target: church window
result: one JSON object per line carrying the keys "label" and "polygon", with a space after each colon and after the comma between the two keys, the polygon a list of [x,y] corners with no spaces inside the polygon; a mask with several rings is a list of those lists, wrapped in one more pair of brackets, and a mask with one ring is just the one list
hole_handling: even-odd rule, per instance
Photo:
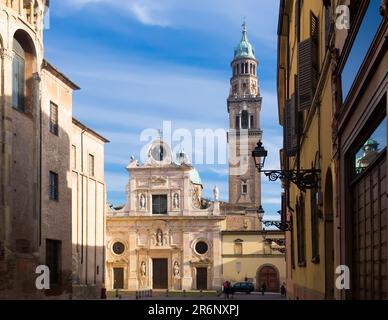
{"label": "church window", "polygon": [[237,70],[237,74],[241,73],[240,72],[240,66],[238,63],[236,66]]}
{"label": "church window", "polygon": [[254,120],[254,116],[252,114],[250,117],[250,128],[254,128],[255,126]]}
{"label": "church window", "polygon": [[167,214],[167,195],[153,195],[152,198],[152,214]]}
{"label": "church window", "polygon": [[256,67],[257,66],[253,65],[253,75],[256,75]]}
{"label": "church window", "polygon": [[113,245],[112,249],[115,254],[120,255],[124,253],[125,249],[125,247],[123,243],[119,242],[115,242]]}
{"label": "church window", "polygon": [[207,253],[208,249],[208,245],[207,243],[203,241],[198,241],[200,242],[197,242],[195,246],[195,250],[198,254],[202,255]]}
{"label": "church window", "polygon": [[249,120],[249,116],[248,111],[244,110],[243,110],[241,114],[241,125],[242,129],[248,129],[249,125],[248,120]]}

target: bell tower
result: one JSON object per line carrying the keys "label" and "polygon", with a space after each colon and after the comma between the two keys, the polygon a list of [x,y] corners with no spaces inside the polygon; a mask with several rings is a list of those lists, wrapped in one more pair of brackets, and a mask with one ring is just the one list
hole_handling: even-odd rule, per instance
{"label": "bell tower", "polygon": [[245,206],[251,208],[258,208],[261,204],[261,180],[254,163],[251,154],[257,143],[261,139],[262,133],[260,126],[260,115],[262,100],[260,95],[259,84],[257,73],[258,62],[255,56],[255,51],[248,39],[246,23],[244,22],[242,26],[242,38],[234,52],[234,57],[231,63],[232,71],[232,76],[230,82],[230,92],[227,102],[227,107],[230,121],[228,138],[229,148],[229,203]]}

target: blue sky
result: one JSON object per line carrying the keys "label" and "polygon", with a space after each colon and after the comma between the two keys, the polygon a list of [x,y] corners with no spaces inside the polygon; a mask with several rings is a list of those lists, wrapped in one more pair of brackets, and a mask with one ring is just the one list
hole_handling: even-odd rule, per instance
{"label": "blue sky", "polygon": [[[214,0],[210,1],[194,0],[59,0],[50,2],[50,29],[45,32],[45,57],[83,89],[74,94],[73,115],[112,141],[105,148],[105,175],[108,192],[108,201],[116,205],[125,203],[125,186],[129,177],[125,169],[131,155],[140,158],[140,151],[145,144],[139,138],[142,131],[148,128],[161,129],[163,121],[172,121],[172,129],[185,128],[192,132],[196,129],[215,129],[228,127],[228,117],[226,101],[229,92],[230,66],[234,49],[241,37],[241,24],[246,16],[249,39],[255,48],[259,66],[260,87],[263,100],[261,119],[264,143],[269,152],[267,168],[279,167],[278,151],[282,144],[282,133],[278,121],[276,91],[277,22],[279,1],[235,0]],[[227,167],[223,165],[197,165],[203,182],[205,195],[210,197],[215,183],[219,186],[222,200],[228,200],[228,184]],[[262,187],[262,203],[267,213],[274,213],[280,209],[280,183],[272,183],[263,178]],[[267,215],[267,219],[276,217]]]}

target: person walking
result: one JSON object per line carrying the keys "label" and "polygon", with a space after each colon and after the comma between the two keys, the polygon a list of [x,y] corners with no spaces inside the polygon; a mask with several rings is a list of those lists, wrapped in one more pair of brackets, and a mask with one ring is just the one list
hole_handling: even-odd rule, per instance
{"label": "person walking", "polygon": [[283,283],[280,289],[281,297],[284,298],[286,297],[286,290],[285,283]]}
{"label": "person walking", "polygon": [[267,287],[265,283],[263,283],[261,289],[262,295],[264,295],[267,288]]}
{"label": "person walking", "polygon": [[229,299],[229,293],[230,291],[229,286],[229,282],[227,281],[225,281],[223,285],[223,290],[225,299]]}

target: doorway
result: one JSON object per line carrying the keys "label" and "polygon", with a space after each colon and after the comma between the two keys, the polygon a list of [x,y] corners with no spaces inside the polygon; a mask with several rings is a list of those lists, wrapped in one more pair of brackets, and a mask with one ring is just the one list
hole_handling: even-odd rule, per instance
{"label": "doorway", "polygon": [[114,280],[114,284],[113,289],[124,289],[124,268],[113,268]]}
{"label": "doorway", "polygon": [[153,269],[152,268],[153,274],[153,289],[168,289],[168,259],[152,259],[152,263]]}
{"label": "doorway", "polygon": [[200,267],[196,269],[197,271],[196,280],[197,290],[207,290],[207,268],[205,267]]}
{"label": "doorway", "polygon": [[258,270],[257,280],[256,285],[256,290],[260,290],[261,286],[266,283],[266,290],[269,292],[279,292],[280,285],[279,284],[279,278],[277,270],[274,267],[270,266],[264,266]]}

